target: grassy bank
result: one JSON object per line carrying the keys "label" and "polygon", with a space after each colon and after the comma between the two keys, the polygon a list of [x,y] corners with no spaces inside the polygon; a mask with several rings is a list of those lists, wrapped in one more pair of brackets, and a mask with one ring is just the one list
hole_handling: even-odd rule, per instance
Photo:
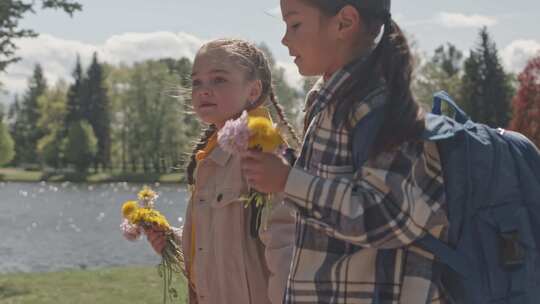
{"label": "grassy bank", "polygon": [[153,183],[157,182],[164,183],[180,183],[182,180],[182,174],[178,173],[167,174],[147,173],[126,173],[116,172],[86,173],[45,173],[41,171],[29,171],[13,168],[0,168],[0,181],[9,182],[38,182],[42,181],[53,182],[78,182],[95,183],[118,182],[145,183]]}
{"label": "grassy bank", "polygon": [[[0,275],[0,304],[115,304],[162,304],[162,282],[158,275],[155,267],[128,267],[126,268],[109,268],[97,270],[71,271],[52,273],[10,274]],[[173,303],[186,303],[185,294],[185,284],[177,282],[176,286],[179,292],[179,299]]]}

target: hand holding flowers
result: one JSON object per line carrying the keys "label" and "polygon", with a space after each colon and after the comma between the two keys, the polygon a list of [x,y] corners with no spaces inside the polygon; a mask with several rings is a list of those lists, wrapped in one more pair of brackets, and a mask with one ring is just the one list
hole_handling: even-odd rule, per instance
{"label": "hand holding flowers", "polygon": [[[222,149],[232,154],[237,154],[243,156],[243,172],[250,186],[255,186],[255,189],[250,189],[249,195],[244,198],[247,207],[251,204],[255,205],[254,207],[259,209],[258,219],[262,219],[263,225],[266,228],[266,218],[262,214],[267,214],[271,209],[271,194],[281,191],[274,191],[283,188],[281,185],[273,185],[269,187],[259,187],[258,182],[262,176],[268,173],[275,168],[284,168],[288,171],[288,166],[276,166],[280,164],[284,165],[283,161],[280,156],[286,147],[286,144],[275,125],[272,124],[271,120],[263,115],[251,116],[245,110],[237,120],[229,120],[218,133],[218,142]],[[266,166],[263,168],[259,166],[258,160],[262,159],[263,157],[271,159],[276,167]]]}
{"label": "hand holding flowers", "polygon": [[173,275],[181,273],[185,275],[183,254],[173,230],[165,217],[158,211],[154,209],[155,201],[158,197],[157,193],[145,186],[138,194],[138,201],[128,201],[123,204],[122,209],[123,220],[121,227],[124,236],[127,240],[134,241],[140,238],[143,233],[154,238],[161,234],[164,238],[164,243],[161,252],[162,259],[158,267],[158,274],[163,278],[164,284],[164,289],[163,302],[167,304],[167,300],[171,300],[178,297],[176,289],[172,287],[172,283]]}

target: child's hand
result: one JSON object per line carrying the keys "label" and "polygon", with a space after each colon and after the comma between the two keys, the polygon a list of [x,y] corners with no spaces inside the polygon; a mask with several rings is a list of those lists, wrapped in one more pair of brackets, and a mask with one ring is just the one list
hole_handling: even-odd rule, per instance
{"label": "child's hand", "polygon": [[153,228],[148,228],[150,229],[145,229],[145,233],[150,244],[154,250],[157,254],[161,255],[166,243],[166,239],[164,231],[152,229]]}
{"label": "child's hand", "polygon": [[242,167],[243,173],[247,180],[248,184],[257,190],[264,193],[278,193],[284,191],[287,180],[289,174],[290,168],[285,159],[272,153],[266,153],[250,150],[242,157]]}

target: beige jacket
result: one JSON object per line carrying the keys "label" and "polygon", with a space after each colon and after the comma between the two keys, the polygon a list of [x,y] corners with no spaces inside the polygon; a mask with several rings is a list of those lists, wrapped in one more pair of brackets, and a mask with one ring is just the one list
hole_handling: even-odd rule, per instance
{"label": "beige jacket", "polygon": [[[241,172],[241,164],[240,157],[231,155],[217,146],[206,159],[199,162],[195,175],[196,189],[188,205],[182,239],[182,245],[185,255],[186,265],[192,265],[192,269],[188,269],[191,282],[195,289],[190,291],[190,304],[251,304],[282,303],[293,250],[295,222],[292,210],[284,204],[280,196],[274,196],[272,212],[268,217],[266,230],[261,227],[258,238],[254,238],[250,233],[251,207],[245,208],[243,202],[239,200],[242,194],[247,193],[248,189]],[[195,236],[195,248],[192,248],[192,235]],[[196,228],[193,235],[192,227]]]}

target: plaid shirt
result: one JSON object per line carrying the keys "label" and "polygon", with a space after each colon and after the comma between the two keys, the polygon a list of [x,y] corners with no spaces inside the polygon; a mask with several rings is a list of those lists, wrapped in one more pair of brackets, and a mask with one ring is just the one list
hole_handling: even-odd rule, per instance
{"label": "plaid shirt", "polygon": [[320,80],[308,96],[307,113],[310,122],[306,132],[301,155],[290,173],[285,190],[286,200],[298,209],[295,248],[284,303],[354,303],[379,304],[402,303],[406,304],[445,303],[439,289],[437,270],[433,255],[411,244],[428,232],[442,238],[445,228],[448,224],[440,160],[435,144],[427,142],[406,143],[393,152],[384,153],[370,159],[357,169],[353,166],[352,133],[345,126],[346,119],[355,127],[375,109],[381,110],[386,100],[386,88],[383,82],[355,104],[342,123],[332,123],[335,106],[328,106],[334,102],[335,91],[348,82],[352,72],[363,68],[363,61],[358,61],[337,72],[325,83]]}

